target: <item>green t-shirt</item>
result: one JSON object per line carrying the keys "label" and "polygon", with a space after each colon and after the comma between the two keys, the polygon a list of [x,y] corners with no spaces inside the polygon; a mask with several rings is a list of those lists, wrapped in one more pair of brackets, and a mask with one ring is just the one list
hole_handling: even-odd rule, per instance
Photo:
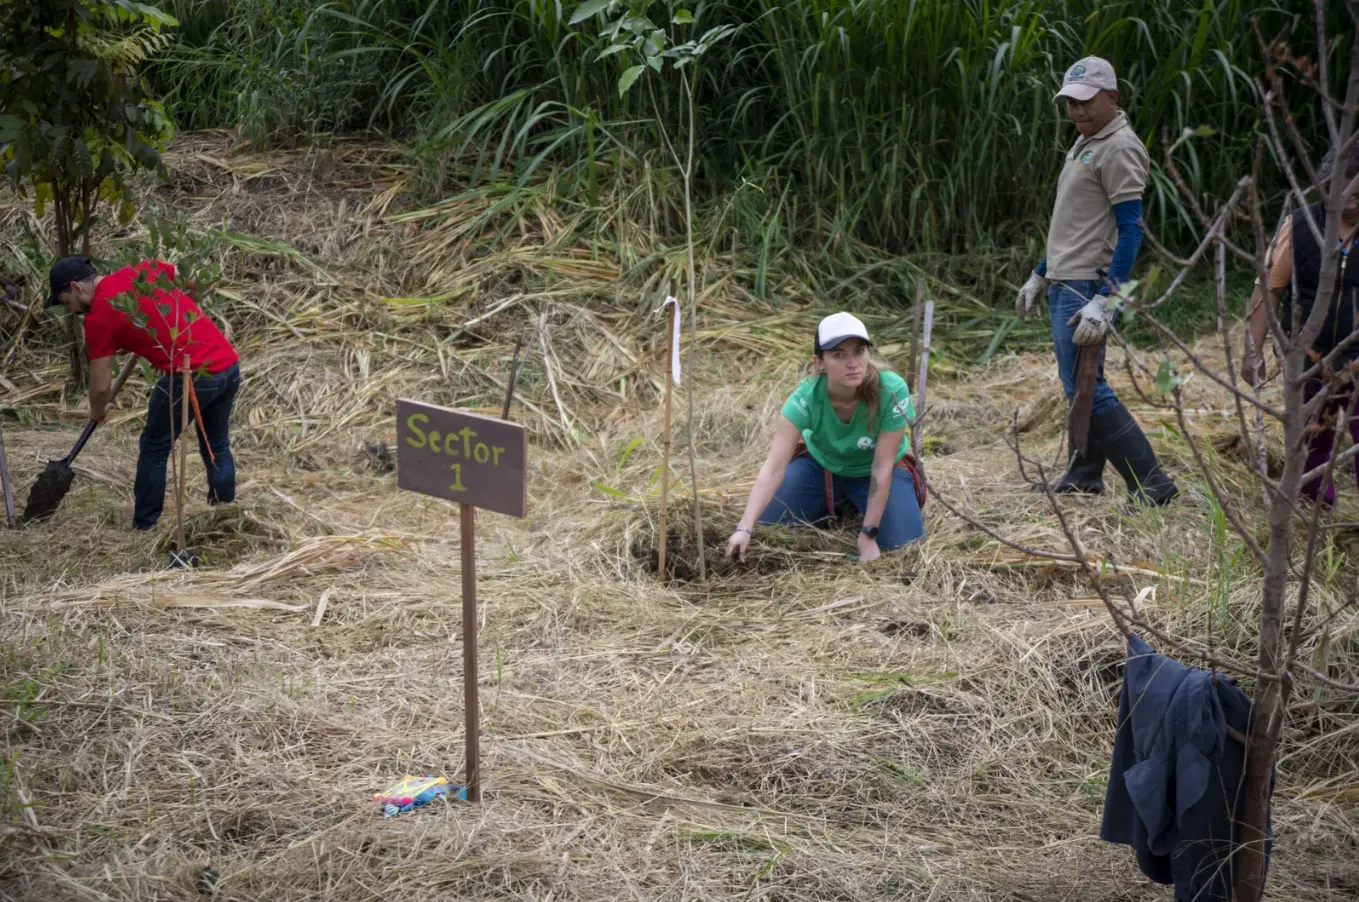
{"label": "green t-shirt", "polygon": [[[867,405],[860,401],[849,423],[841,422],[828,396],[825,376],[806,377],[782,407],[782,414],[799,430],[811,456],[822,466],[836,475],[853,478],[870,476],[878,434],[906,428],[915,413],[908,386],[899,375],[885,370],[879,372],[879,402],[874,433],[869,433]],[[894,460],[899,460],[909,452],[908,430],[903,432]]]}

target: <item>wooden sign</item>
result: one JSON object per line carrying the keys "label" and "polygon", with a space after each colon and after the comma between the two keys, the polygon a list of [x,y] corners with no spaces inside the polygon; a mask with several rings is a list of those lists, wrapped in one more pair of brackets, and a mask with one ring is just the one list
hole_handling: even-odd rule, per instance
{"label": "wooden sign", "polygon": [[521,518],[527,514],[527,439],[525,427],[508,421],[409,400],[397,400],[398,486],[407,490]]}
{"label": "wooden sign", "polygon": [[479,702],[478,682],[475,512],[478,507],[518,517],[527,516],[527,439],[525,427],[503,420],[403,399],[397,402],[398,487],[415,492],[460,503],[460,544],[462,573],[465,733],[465,762],[467,798],[472,802],[481,802]]}

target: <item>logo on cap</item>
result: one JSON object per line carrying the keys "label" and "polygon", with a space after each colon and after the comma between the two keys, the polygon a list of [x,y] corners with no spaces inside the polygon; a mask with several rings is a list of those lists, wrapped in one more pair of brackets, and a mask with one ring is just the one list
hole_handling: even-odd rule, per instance
{"label": "logo on cap", "polygon": [[1067,79],[1069,81],[1077,80],[1083,77],[1086,73],[1086,67],[1079,65],[1077,65],[1072,68],[1068,74]]}

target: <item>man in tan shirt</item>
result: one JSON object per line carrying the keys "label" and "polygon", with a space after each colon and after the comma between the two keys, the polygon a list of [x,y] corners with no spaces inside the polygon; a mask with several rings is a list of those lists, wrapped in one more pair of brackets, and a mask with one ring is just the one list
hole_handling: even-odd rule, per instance
{"label": "man in tan shirt", "polygon": [[[1319,202],[1283,220],[1265,258],[1269,303],[1276,304],[1285,334],[1292,332],[1293,307],[1297,306],[1300,322],[1305,322],[1316,304],[1324,255],[1307,219],[1309,215],[1322,234],[1326,228],[1325,205]],[[1320,391],[1327,376],[1333,377],[1349,363],[1359,359],[1359,341],[1348,341],[1359,328],[1359,261],[1350,266],[1359,225],[1359,197],[1350,197],[1342,209],[1339,236],[1340,265],[1333,295],[1327,302],[1326,316],[1311,349],[1321,360],[1340,349],[1327,374],[1308,381],[1303,394],[1308,401]],[[1258,386],[1265,380],[1264,350],[1269,322],[1266,293],[1258,281],[1247,307],[1248,337],[1241,369],[1249,383]],[[1317,416],[1317,428],[1311,432],[1305,470],[1313,470],[1329,461],[1338,431],[1336,419],[1350,410],[1350,390],[1341,391],[1328,400]],[[1338,169],[1347,181],[1359,174],[1359,144],[1346,153],[1344,167],[1337,166],[1333,150],[1323,161],[1318,173],[1324,185]],[[1302,486],[1303,497],[1333,505],[1336,498],[1334,485],[1317,479]],[[1353,441],[1359,444],[1359,417],[1345,423]]]}
{"label": "man in tan shirt", "polygon": [[1156,456],[1139,425],[1104,379],[1102,348],[1114,314],[1107,298],[1130,274],[1142,237],[1141,197],[1147,182],[1148,158],[1145,148],[1130,126],[1126,114],[1118,108],[1119,92],[1113,66],[1099,57],[1086,57],[1069,68],[1054,100],[1065,102],[1068,116],[1080,133],[1062,167],[1047,238],[1047,255],[1017,294],[1016,311],[1021,318],[1032,312],[1042,294],[1048,296],[1052,331],[1061,382],[1068,401],[1074,397],[1078,349],[1102,355],[1090,416],[1089,447],[1084,455],[1073,453],[1066,473],[1053,488],[1059,492],[1101,493],[1106,460],[1120,473],[1134,501],[1162,506],[1179,494],[1175,484],[1161,471]]}

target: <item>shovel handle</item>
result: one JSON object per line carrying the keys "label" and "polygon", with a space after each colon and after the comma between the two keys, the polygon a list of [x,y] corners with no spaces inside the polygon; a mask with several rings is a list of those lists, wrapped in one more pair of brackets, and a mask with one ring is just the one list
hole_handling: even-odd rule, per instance
{"label": "shovel handle", "polygon": [[[71,463],[83,448],[99,423],[91,418],[87,423],[70,452],[65,459],[67,466]],[[115,399],[131,374],[136,357],[135,355],[128,358],[112,386],[109,399],[110,403]]]}

